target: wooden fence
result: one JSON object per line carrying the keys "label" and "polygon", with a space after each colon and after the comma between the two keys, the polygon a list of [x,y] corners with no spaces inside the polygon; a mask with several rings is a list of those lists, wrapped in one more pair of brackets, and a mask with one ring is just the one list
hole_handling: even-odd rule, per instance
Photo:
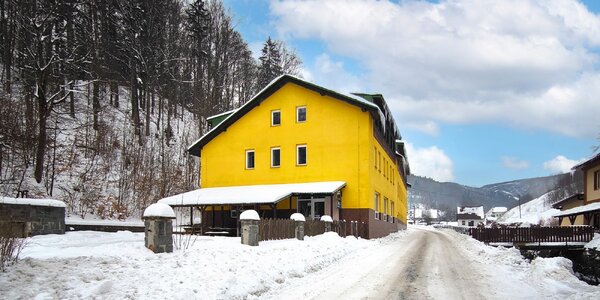
{"label": "wooden fence", "polygon": [[[261,219],[259,222],[260,241],[271,240],[286,239],[295,238],[295,223],[293,220],[285,219]],[[351,235],[357,237],[367,238],[368,233],[368,228],[366,224],[353,221],[335,220],[332,225],[332,232],[336,232],[339,236],[344,237]],[[307,220],[304,225],[304,230],[305,236],[314,236],[322,234],[325,232],[325,222],[317,220]]]}
{"label": "wooden fence", "polygon": [[487,228],[470,228],[469,233],[473,238],[486,243],[533,243],[570,242],[590,242],[593,238],[594,232],[594,228],[590,226],[555,226],[551,227],[509,227]]}

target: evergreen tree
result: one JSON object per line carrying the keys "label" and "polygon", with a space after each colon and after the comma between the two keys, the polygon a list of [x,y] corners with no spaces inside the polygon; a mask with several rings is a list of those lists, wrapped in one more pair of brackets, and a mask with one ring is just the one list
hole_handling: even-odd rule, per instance
{"label": "evergreen tree", "polygon": [[280,55],[278,43],[274,41],[269,37],[263,46],[262,53],[259,59],[260,63],[258,74],[258,85],[260,89],[264,87],[274,79],[284,73],[281,67],[281,55]]}

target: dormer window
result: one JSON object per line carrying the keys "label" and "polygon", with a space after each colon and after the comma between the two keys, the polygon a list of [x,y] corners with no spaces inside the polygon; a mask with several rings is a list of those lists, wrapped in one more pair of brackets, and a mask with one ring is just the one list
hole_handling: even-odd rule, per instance
{"label": "dormer window", "polygon": [[281,124],[281,111],[279,110],[274,110],[272,111],[271,112],[271,126],[280,126]]}
{"label": "dormer window", "polygon": [[296,114],[296,121],[297,123],[301,123],[306,121],[306,106],[299,106],[301,107],[297,107]]}

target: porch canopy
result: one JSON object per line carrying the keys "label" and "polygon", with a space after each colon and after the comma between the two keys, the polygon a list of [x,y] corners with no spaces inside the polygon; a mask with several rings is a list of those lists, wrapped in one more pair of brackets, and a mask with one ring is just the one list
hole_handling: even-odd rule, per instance
{"label": "porch canopy", "polygon": [[292,196],[304,195],[333,194],[343,188],[347,184],[343,181],[328,181],[324,182],[297,183],[287,184],[254,185],[222,187],[203,188],[161,199],[158,202],[167,204],[173,207],[188,207],[201,206],[224,205],[243,205],[266,204],[275,204]]}
{"label": "porch canopy", "polygon": [[[600,202],[596,202],[585,205],[568,209],[554,215],[559,220],[559,224],[562,223],[563,218],[566,217],[568,218],[571,225],[574,224],[578,215],[584,215],[584,224],[588,225],[594,215],[600,213]],[[597,224],[593,225],[597,227]]]}

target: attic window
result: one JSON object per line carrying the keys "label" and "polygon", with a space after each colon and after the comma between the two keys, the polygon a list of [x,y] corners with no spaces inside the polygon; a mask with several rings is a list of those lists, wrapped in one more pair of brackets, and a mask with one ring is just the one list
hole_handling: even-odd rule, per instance
{"label": "attic window", "polygon": [[277,126],[281,125],[281,114],[280,110],[274,110],[272,111],[271,112],[271,126]]}

